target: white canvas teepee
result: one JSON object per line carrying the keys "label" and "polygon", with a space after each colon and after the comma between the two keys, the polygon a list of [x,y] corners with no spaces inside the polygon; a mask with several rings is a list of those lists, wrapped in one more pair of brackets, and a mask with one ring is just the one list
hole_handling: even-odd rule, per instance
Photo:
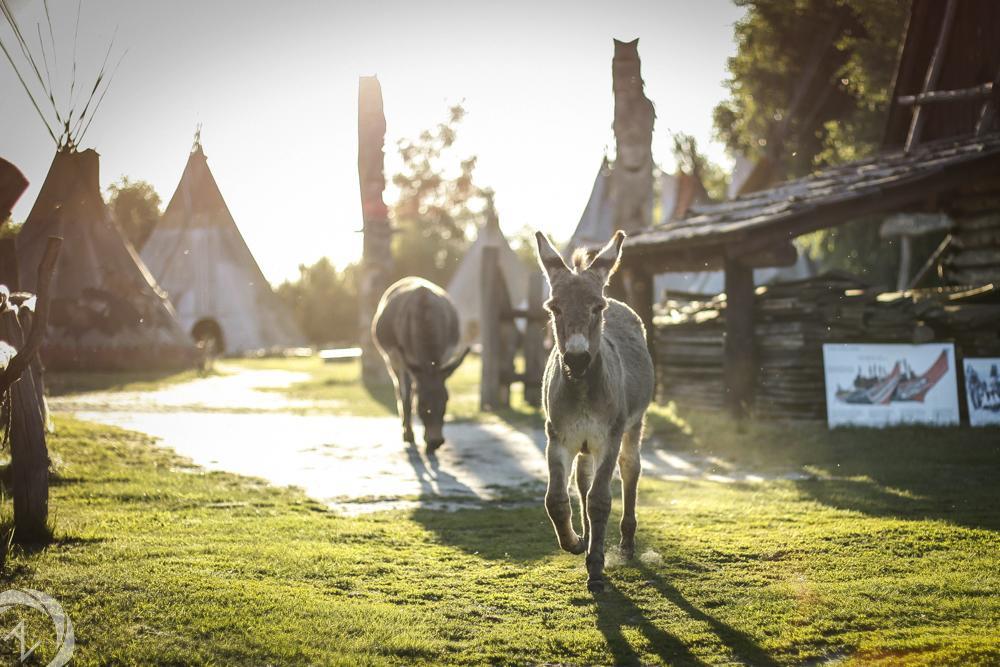
{"label": "white canvas teepee", "polygon": [[511,303],[515,308],[527,302],[529,273],[523,262],[512,249],[501,231],[495,210],[489,207],[486,221],[479,231],[477,238],[463,258],[449,284],[447,290],[455,304],[459,314],[461,331],[464,344],[472,344],[479,341],[480,297],[483,247],[497,247],[500,269],[505,281]]}
{"label": "white canvas teepee", "polygon": [[208,335],[215,339],[218,351],[228,354],[304,345],[304,339],[284,305],[273,292],[239,231],[210,170],[200,142],[196,141],[178,186],[165,211],[142,250],[142,257],[173,303],[183,327],[193,335]]}

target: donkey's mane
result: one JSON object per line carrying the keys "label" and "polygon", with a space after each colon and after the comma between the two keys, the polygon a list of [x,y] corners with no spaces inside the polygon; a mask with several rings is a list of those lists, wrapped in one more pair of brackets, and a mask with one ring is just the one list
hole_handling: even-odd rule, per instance
{"label": "donkey's mane", "polygon": [[577,248],[573,253],[571,257],[571,266],[577,273],[588,268],[596,256],[597,252],[591,249],[585,248]]}
{"label": "donkey's mane", "polygon": [[618,263],[618,259],[617,255],[608,256],[608,252],[602,257],[599,250],[584,248],[577,248],[573,253],[571,259],[572,269],[577,273],[590,269],[604,270],[609,275],[617,269]]}

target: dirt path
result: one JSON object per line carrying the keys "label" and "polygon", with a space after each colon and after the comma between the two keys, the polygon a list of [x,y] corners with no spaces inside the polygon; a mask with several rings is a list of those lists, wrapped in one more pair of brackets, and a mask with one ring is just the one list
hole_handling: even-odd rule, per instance
{"label": "dirt path", "polygon": [[[230,367],[228,373],[146,392],[98,392],[51,399],[50,409],[86,420],[133,429],[160,438],[160,442],[203,467],[259,477],[276,484],[299,486],[309,495],[347,513],[416,506],[452,508],[535,498],[545,486],[544,434],[538,429],[519,430],[498,420],[447,423],[447,444],[429,458],[421,447],[410,447],[401,441],[399,421],[394,417],[359,417],[323,414],[324,403],[289,399],[277,390],[308,378],[307,374],[276,370],[247,370]],[[705,479],[719,482],[758,481],[765,477],[735,470],[720,461],[683,456],[647,445],[643,454],[644,474],[669,479]]]}

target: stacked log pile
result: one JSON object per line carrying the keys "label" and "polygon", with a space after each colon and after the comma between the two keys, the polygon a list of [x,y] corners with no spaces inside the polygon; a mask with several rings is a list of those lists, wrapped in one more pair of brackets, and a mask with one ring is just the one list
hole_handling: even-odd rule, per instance
{"label": "stacked log pile", "polygon": [[723,351],[725,324],[725,295],[710,300],[687,302],[670,301],[666,302],[666,312],[654,317],[654,325],[657,374],[657,400],[662,403],[680,398],[686,403],[709,408],[720,408],[723,395]]}
{"label": "stacked log pile", "polygon": [[934,340],[953,340],[961,357],[1000,357],[1000,283],[974,288],[920,290],[913,293],[918,314],[934,332]]}
{"label": "stacked log pile", "polygon": [[825,387],[822,346],[826,343],[849,342],[913,342],[915,335],[920,335],[911,300],[903,298],[880,298],[878,294],[850,274],[830,273],[816,278],[759,288],[755,305],[755,331],[758,371],[755,413],[760,417],[784,419],[825,419]]}
{"label": "stacked log pile", "polygon": [[[834,272],[810,279],[758,288],[755,297],[754,330],[757,377],[755,415],[765,418],[805,420],[825,418],[825,385],[822,348],[824,343],[922,343],[934,341],[955,341],[959,356],[1000,356],[1000,289],[991,285],[974,289],[942,288],[881,294],[849,274]],[[673,400],[700,407],[719,408],[723,398],[723,355],[726,303],[724,294],[709,301],[669,302],[654,320],[657,373],[657,399],[661,402]]]}
{"label": "stacked log pile", "polygon": [[[967,210],[954,214],[955,227],[952,233],[949,251],[941,265],[943,276],[952,284],[967,285],[1000,284],[1000,213],[996,212],[998,201],[996,197],[984,197],[980,199],[970,199],[962,202],[962,207]],[[975,211],[978,207],[984,211]]]}

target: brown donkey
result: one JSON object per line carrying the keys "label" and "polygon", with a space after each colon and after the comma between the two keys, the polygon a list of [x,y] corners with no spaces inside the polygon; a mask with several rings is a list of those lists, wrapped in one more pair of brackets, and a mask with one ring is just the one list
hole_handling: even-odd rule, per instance
{"label": "brown donkey", "polygon": [[395,386],[398,407],[402,422],[404,442],[414,443],[411,417],[414,391],[416,395],[418,414],[424,426],[424,438],[429,453],[433,453],[444,441],[443,425],[448,396],[444,382],[461,364],[469,350],[458,353],[459,323],[457,311],[448,295],[437,285],[416,277],[406,277],[391,285],[381,298],[372,326],[373,338],[384,359]]}
{"label": "brown donkey", "polygon": [[[545,505],[562,549],[575,554],[586,553],[589,591],[596,593],[604,590],[605,531],[611,508],[611,482],[616,463],[620,466],[624,510],[621,522],[621,551],[627,559],[634,555],[636,526],[635,509],[640,469],[640,447],[644,415],[653,395],[654,373],[641,320],[628,306],[605,295],[608,282],[618,264],[625,234],[621,231],[594,257],[577,251],[571,269],[541,233],[536,233],[538,257],[550,284],[551,297],[546,303],[551,319],[556,344],[548,359],[543,382],[543,407],[546,415],[547,457],[549,476]],[[580,495],[583,537],[575,533],[568,490],[569,472],[575,461],[576,484]]]}

